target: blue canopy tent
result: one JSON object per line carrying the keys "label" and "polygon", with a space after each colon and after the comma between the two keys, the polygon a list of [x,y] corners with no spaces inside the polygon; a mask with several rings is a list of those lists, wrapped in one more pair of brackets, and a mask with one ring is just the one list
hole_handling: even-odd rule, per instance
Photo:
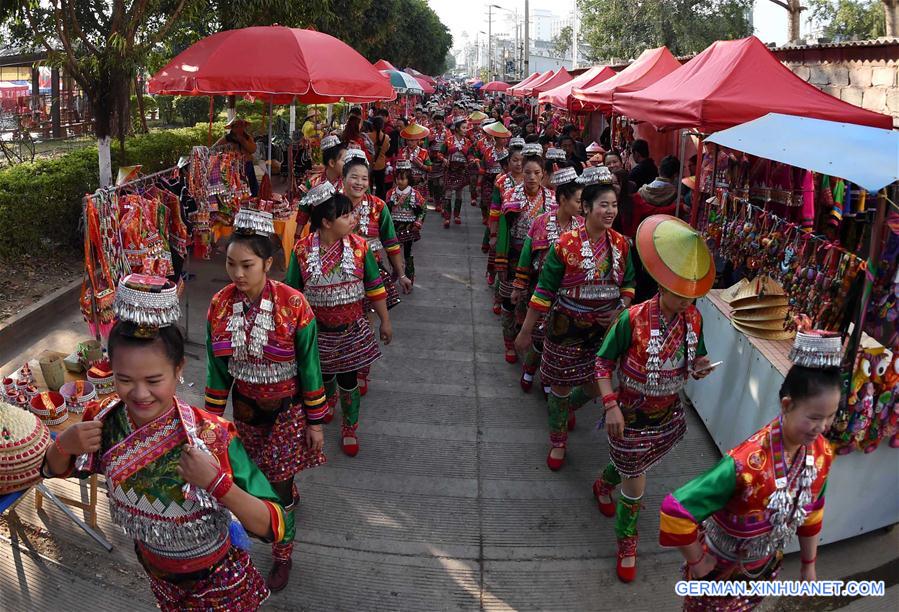
{"label": "blue canopy tent", "polygon": [[773,113],[760,118],[716,133],[705,141],[760,157],[850,181],[874,193],[899,179],[899,132],[859,125]]}

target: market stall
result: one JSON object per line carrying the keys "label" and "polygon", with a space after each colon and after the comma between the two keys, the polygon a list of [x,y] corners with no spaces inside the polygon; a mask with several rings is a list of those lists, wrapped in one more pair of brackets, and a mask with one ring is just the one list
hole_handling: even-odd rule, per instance
{"label": "market stall", "polygon": [[[826,544],[899,522],[899,501],[894,494],[899,478],[896,467],[899,438],[899,336],[896,331],[899,278],[899,227],[888,223],[887,207],[895,206],[899,133],[862,126],[771,113],[755,121],[711,135],[705,142],[720,149],[707,156],[702,199],[708,202],[696,221],[713,248],[724,286],[742,278],[727,289],[718,289],[698,302],[713,358],[724,362],[715,374],[699,384],[691,382],[686,391],[720,450],[726,452],[773,418],[779,410],[778,391],[789,366],[788,356],[794,316],[807,315],[815,326],[847,334],[844,402],[828,435],[837,455],[828,484],[828,509],[821,540]],[[893,184],[891,195],[883,187]]]}
{"label": "market stall", "polygon": [[595,66],[574,78],[551,89],[544,89],[538,96],[539,104],[550,104],[554,107],[570,111],[576,110],[575,101],[571,92],[577,88],[589,88],[615,76],[616,72],[607,66]]}
{"label": "market stall", "polygon": [[550,78],[553,71],[543,72],[535,72],[515,85],[512,85],[507,91],[508,94],[514,97],[522,97],[523,95],[521,89],[532,83],[536,82],[540,79],[545,77],[545,75],[550,74]]}

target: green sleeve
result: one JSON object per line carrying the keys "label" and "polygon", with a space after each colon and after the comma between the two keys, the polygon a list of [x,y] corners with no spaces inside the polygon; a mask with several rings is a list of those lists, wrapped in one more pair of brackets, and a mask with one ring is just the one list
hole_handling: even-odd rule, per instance
{"label": "green sleeve", "polygon": [[393,221],[388,207],[385,205],[380,214],[379,237],[382,243],[387,248],[388,244],[396,242],[396,235]]}
{"label": "green sleeve", "polygon": [[363,279],[366,286],[380,280],[380,270],[376,260],[371,250],[367,248],[366,252],[364,264]]}
{"label": "green sleeve", "polygon": [[492,203],[496,205],[500,205],[502,197],[499,189],[494,183],[494,185],[491,197]]}
{"label": "green sleeve", "polygon": [[555,296],[561,284],[562,279],[564,275],[565,265],[556,252],[556,244],[551,245],[545,258],[539,275],[537,287],[539,292],[548,294]]}
{"label": "green sleeve", "polygon": [[700,331],[696,351],[696,356],[707,356],[708,353],[705,345],[704,340],[703,328],[704,322],[700,322]]}
{"label": "green sleeve", "polygon": [[626,308],[619,315],[616,321],[608,330],[601,346],[597,353],[597,357],[607,360],[611,362],[616,362],[628,349],[631,343],[631,329],[629,319],[629,312]]}
{"label": "green sleeve", "polygon": [[626,260],[625,274],[623,280],[622,289],[629,289],[633,291],[636,287],[635,272],[631,249],[628,249]]}
{"label": "green sleeve", "polygon": [[692,516],[699,524],[712,514],[724,507],[733,495],[737,485],[735,463],[731,456],[725,455],[716,466],[677,489],[672,495]]}
{"label": "green sleeve", "polygon": [[497,257],[507,255],[509,251],[510,235],[510,221],[507,214],[502,214],[499,219],[499,220],[495,250]]}
{"label": "green sleeve", "polygon": [[532,263],[533,254],[531,249],[532,243],[530,236],[525,240],[517,265],[519,269],[529,270]]}
{"label": "green sleeve", "polygon": [[227,399],[234,380],[228,370],[227,358],[215,356],[212,349],[211,330],[211,324],[207,319],[206,332],[207,372],[205,394],[205,409],[213,413],[220,415],[224,413],[227,403]]}
{"label": "green sleeve", "polygon": [[290,256],[288,268],[285,280],[285,284],[297,290],[302,290],[302,277],[298,261],[295,252],[292,252]]}
{"label": "green sleeve", "polygon": [[250,458],[239,437],[234,436],[229,444],[228,451],[228,458],[231,466],[233,482],[246,492],[254,497],[280,505],[280,499],[265,476]]}

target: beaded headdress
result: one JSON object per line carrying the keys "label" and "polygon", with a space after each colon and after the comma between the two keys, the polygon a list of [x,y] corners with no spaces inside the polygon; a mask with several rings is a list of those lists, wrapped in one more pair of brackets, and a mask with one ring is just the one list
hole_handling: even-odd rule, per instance
{"label": "beaded headdress", "polygon": [[335,188],[329,181],[324,181],[324,182],[310,189],[301,201],[300,205],[304,207],[313,208],[329,200],[336,192]]}
{"label": "beaded headdress", "polygon": [[837,333],[812,329],[810,320],[804,314],[796,318],[798,330],[789,357],[794,365],[809,368],[821,368],[838,367],[842,364],[843,354],[842,337]]}
{"label": "beaded headdress", "polygon": [[120,279],[116,292],[113,310],[118,320],[134,324],[138,327],[133,336],[151,338],[155,336],[159,328],[176,324],[181,314],[176,284],[162,277],[139,274],[130,274]]}
{"label": "beaded headdress", "polygon": [[253,234],[270,236],[276,233],[275,232],[272,213],[248,206],[244,206],[236,213],[233,224],[233,228],[236,233],[245,234]]}
{"label": "beaded headdress", "polygon": [[542,146],[538,143],[527,143],[522,147],[522,152],[525,157],[532,156],[543,156],[543,150]]}
{"label": "beaded headdress", "polygon": [[512,137],[509,142],[509,148],[517,148],[522,149],[526,144],[524,139],[520,137]]}
{"label": "beaded headdress", "polygon": [[365,152],[358,148],[348,148],[344,156],[344,164],[348,163],[354,159],[359,159],[368,165],[368,160],[365,154]]}
{"label": "beaded headdress", "polygon": [[570,167],[566,167],[555,171],[552,175],[550,181],[551,185],[557,186],[577,180],[578,176],[574,168]]}
{"label": "beaded headdress", "polygon": [[612,174],[606,166],[592,166],[584,169],[583,174],[576,180],[583,185],[604,184],[611,184],[613,180]]}
{"label": "beaded headdress", "polygon": [[496,150],[494,154],[496,161],[501,161],[507,159],[509,155],[509,153],[508,149],[502,149],[504,150],[497,151]]}
{"label": "beaded headdress", "polygon": [[549,148],[546,153],[545,159],[555,161],[566,161],[567,157],[565,151],[561,149],[555,148]]}
{"label": "beaded headdress", "polygon": [[341,141],[339,137],[335,135],[328,135],[321,140],[320,147],[322,151],[326,150],[339,145]]}
{"label": "beaded headdress", "polygon": [[397,161],[396,166],[396,170],[411,170],[412,166],[411,161],[407,159]]}

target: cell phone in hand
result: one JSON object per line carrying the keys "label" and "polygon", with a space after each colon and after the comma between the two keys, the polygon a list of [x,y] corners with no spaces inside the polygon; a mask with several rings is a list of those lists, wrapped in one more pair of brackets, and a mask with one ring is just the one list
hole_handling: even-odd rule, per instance
{"label": "cell phone in hand", "polygon": [[712,370],[719,366],[723,364],[723,361],[717,361],[719,362],[712,363],[702,368],[697,369],[693,370],[692,374],[696,374]]}

